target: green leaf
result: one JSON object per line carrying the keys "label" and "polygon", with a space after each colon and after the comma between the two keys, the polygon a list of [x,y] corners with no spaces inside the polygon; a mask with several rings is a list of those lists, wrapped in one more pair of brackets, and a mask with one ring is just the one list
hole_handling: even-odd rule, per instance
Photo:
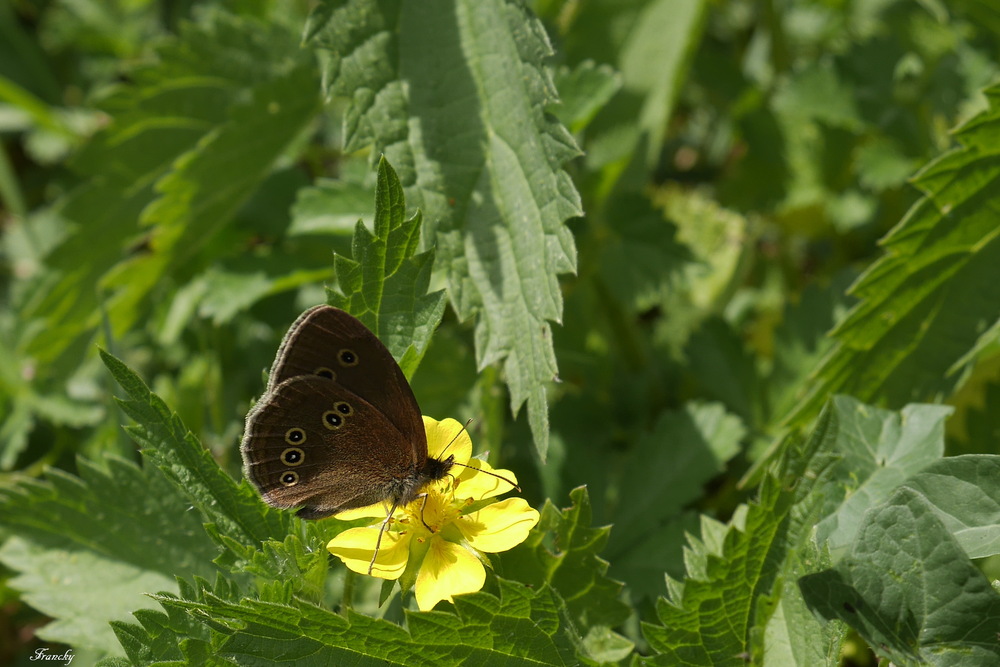
{"label": "green leaf", "polygon": [[406,205],[403,191],[395,172],[384,157],[379,162],[375,201],[374,235],[360,220],[356,225],[352,248],[353,260],[337,255],[335,261],[338,283],[338,290],[330,290],[329,302],[357,316],[376,334],[393,354],[408,377],[412,375],[426,351],[432,334],[443,316],[445,297],[443,290],[427,294],[433,257],[431,251],[415,255],[420,229],[421,217],[419,212],[405,220]]}
{"label": "green leaf", "polygon": [[939,458],[943,450],[943,419],[951,410],[939,406],[911,405],[898,414],[878,409],[839,396],[825,407],[809,440],[788,448],[781,479],[768,474],[761,484],[756,502],[738,508],[728,525],[703,516],[699,538],[689,537],[685,554],[686,578],[667,580],[668,597],[657,602],[656,612],[661,624],[645,623],[642,632],[657,654],[651,664],[740,665],[744,654],[800,664],[829,664],[839,652],[844,633],[841,626],[822,627],[809,612],[795,581],[831,563],[830,545],[837,546],[856,535],[861,518],[858,512],[888,497],[909,475]]}
{"label": "green leaf", "polygon": [[865,401],[880,401],[892,406],[951,393],[965,376],[961,368],[952,368],[977,344],[980,332],[997,322],[996,304],[1000,299],[1000,281],[995,280],[995,269],[1000,259],[1000,222],[992,212],[1000,206],[1000,164],[996,156],[997,135],[1000,131],[1000,86],[985,90],[991,108],[962,126],[954,135],[962,145],[926,166],[913,181],[925,194],[882,242],[886,255],[865,271],[850,291],[861,300],[833,332],[838,343],[819,367],[812,389],[789,418],[798,425],[810,417],[832,393],[846,393]]}
{"label": "green leaf", "polygon": [[679,92],[686,80],[690,64],[701,41],[708,5],[704,0],[660,0],[644,1],[598,0],[581,4],[560,16],[558,23],[563,29],[561,48],[571,63],[589,58],[613,64],[622,75],[622,91],[601,111],[588,131],[587,162],[596,167],[616,162],[613,178],[618,178],[622,165],[633,159],[644,167],[640,173],[654,166],[659,158]]}
{"label": "green leaf", "polygon": [[447,277],[449,297],[462,321],[476,315],[476,346],[478,367],[503,361],[513,411],[526,402],[536,448],[544,458],[548,441],[546,387],[557,375],[549,321],[560,321],[563,303],[556,275],[576,270],[576,247],[565,220],[581,213],[579,196],[562,164],[579,154],[570,134],[545,110],[557,102],[556,92],[542,61],[552,50],[540,24],[521,3],[510,0],[434,0],[419,4],[329,0],[317,8],[306,31],[307,39],[328,55],[327,77],[333,93],[352,100],[345,119],[346,150],[355,150],[371,143],[397,167],[410,207],[419,207],[428,221],[423,247],[436,246],[438,267]]}
{"label": "green leaf", "polygon": [[321,233],[325,234],[350,235],[359,219],[370,214],[373,193],[370,187],[361,184],[339,180],[320,179],[311,186],[300,190],[292,213],[292,222],[288,230],[289,236]]}
{"label": "green leaf", "polygon": [[[183,664],[200,664],[191,659],[231,660],[235,664],[266,664],[325,665],[336,664],[429,666],[466,664],[541,665],[577,664],[573,649],[579,638],[573,635],[558,600],[548,589],[534,590],[500,579],[500,598],[481,592],[457,597],[453,612],[407,612],[407,628],[349,611],[342,615],[295,600],[285,605],[249,599],[226,600],[207,590],[190,597],[156,596],[170,618],[178,611],[212,631],[212,643],[199,642],[201,653],[187,655]],[[137,641],[130,655],[145,657],[138,664],[179,657],[177,647],[188,651],[187,642],[168,641],[170,625],[177,629],[181,624],[160,614],[139,617],[143,627],[119,626],[119,635],[126,633]]]}
{"label": "green leaf", "polygon": [[822,493],[824,504],[823,519],[816,525],[816,540],[827,545],[836,558],[851,544],[864,514],[869,508],[882,502],[909,477],[941,458],[944,452],[944,420],[953,410],[947,406],[908,405],[899,413],[873,408],[848,397],[836,396],[829,405],[830,417],[821,431],[823,440],[822,449],[837,456],[839,460],[826,470],[829,480]]}
{"label": "green leaf", "polygon": [[[597,555],[608,541],[609,527],[591,528],[592,516],[590,502],[586,487],[579,487],[569,494],[574,505],[562,511],[548,500],[542,509],[540,520],[525,542],[502,556],[503,573],[536,587],[552,586],[565,600],[570,614],[578,626],[594,632],[592,650],[607,650],[611,635],[604,630],[619,626],[628,617],[629,609],[619,598],[622,584],[605,576],[609,563]],[[622,638],[617,638],[612,643],[620,648]]]}
{"label": "green leaf", "polygon": [[996,641],[1000,622],[1000,597],[985,576],[973,565],[938,518],[934,510],[916,491],[901,488],[885,503],[869,511],[848,556],[831,569],[800,579],[800,587],[809,606],[826,619],[840,619],[858,631],[878,654],[898,664],[927,664],[953,667],[994,665],[1000,660],[1000,644]]}
{"label": "green leaf", "polygon": [[224,472],[173,412],[123,362],[101,350],[102,360],[128,395],[128,399],[118,399],[119,406],[137,423],[127,428],[128,432],[143,449],[143,454],[164,472],[174,485],[201,514],[204,519],[214,525],[222,536],[244,545],[255,545],[270,539],[284,540],[291,530],[293,518],[266,506],[246,483],[238,484]]}
{"label": "green leaf", "polygon": [[660,624],[643,623],[643,634],[656,655],[646,662],[658,665],[743,665],[746,661],[741,656],[749,651],[751,629],[767,620],[764,610],[758,607],[757,596],[769,593],[777,580],[779,564],[783,562],[787,549],[788,514],[791,507],[790,496],[781,492],[774,479],[768,478],[762,488],[759,499],[742,512],[738,512],[730,526],[713,526],[712,522],[703,524],[702,540],[689,538],[691,545],[687,555],[688,577],[682,582],[668,579],[669,597],[657,600],[656,613]]}
{"label": "green leaf", "polygon": [[935,462],[907,480],[903,487],[912,490],[936,513],[938,518],[969,558],[983,558],[1000,553],[1000,457],[985,455],[967,455],[945,458]]}
{"label": "green leaf", "polygon": [[[661,304],[670,295],[673,287],[678,283],[682,266],[691,259],[691,251],[678,241],[676,225],[644,199],[633,194],[626,194],[612,199],[608,207],[615,212],[607,221],[608,238],[602,243],[597,263],[604,286],[610,293],[608,297],[626,308],[628,313],[641,312]],[[711,221],[700,220],[703,225],[715,227]]]}
{"label": "green leaf", "polygon": [[624,90],[642,99],[637,126],[640,151],[645,144],[645,163],[651,167],[658,159],[666,129],[672,113],[677,95],[684,81],[695,47],[699,42],[709,3],[704,0],[654,0],[645,5],[636,20],[633,31],[623,46],[621,53],[621,69],[624,80]]}
{"label": "green leaf", "polygon": [[107,622],[126,619],[133,610],[150,605],[146,593],[177,590],[173,575],[178,572],[208,575],[215,569],[211,564],[219,549],[204,533],[199,515],[191,512],[189,503],[156,468],[141,469],[131,462],[109,457],[104,470],[83,459],[79,460],[80,478],[55,470],[49,472],[45,481],[24,480],[15,486],[0,489],[0,520],[13,536],[0,550],[0,561],[19,574],[9,582],[30,605],[56,620],[38,631],[42,638],[109,653],[121,652]]}
{"label": "green leaf", "polygon": [[[233,662],[213,654],[214,648],[220,641],[199,619],[180,610],[168,608],[166,614],[160,611],[147,609],[136,611],[133,619],[139,623],[117,621],[112,623],[112,627],[132,665],[148,665],[163,660],[177,660],[182,664],[233,667]],[[195,577],[192,582],[178,578],[179,596],[184,599],[204,599],[208,594],[217,599],[233,601],[239,598],[239,594],[233,583],[219,577],[213,587],[204,579]]]}

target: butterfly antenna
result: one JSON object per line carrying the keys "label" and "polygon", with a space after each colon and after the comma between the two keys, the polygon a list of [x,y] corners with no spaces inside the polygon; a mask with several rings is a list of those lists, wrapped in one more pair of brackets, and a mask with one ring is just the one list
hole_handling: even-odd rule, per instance
{"label": "butterfly antenna", "polygon": [[[452,461],[452,465],[457,465],[463,467],[474,469],[481,473],[487,474],[502,480],[506,482],[519,492],[521,492],[521,488],[512,481],[501,475],[487,471],[464,464]],[[466,421],[461,430],[457,433],[443,450],[440,455],[442,459],[445,452],[457,439],[462,433],[467,431],[469,425],[473,421],[471,418]]]}
{"label": "butterfly antenna", "polygon": [[520,493],[523,490],[517,484],[503,476],[493,472],[488,471],[468,465],[452,461],[452,465],[456,465],[468,468],[473,469],[482,474],[486,474],[497,478],[509,484]]}
{"label": "butterfly antenna", "polygon": [[459,431],[446,446],[441,452],[440,457],[443,460],[444,454],[451,445],[461,436],[463,432],[467,432],[469,424],[473,421],[470,417],[466,422]]}

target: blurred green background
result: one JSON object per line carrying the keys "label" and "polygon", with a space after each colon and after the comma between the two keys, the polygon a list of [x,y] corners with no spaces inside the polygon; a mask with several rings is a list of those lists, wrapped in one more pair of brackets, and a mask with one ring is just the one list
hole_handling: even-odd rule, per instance
{"label": "blurred green background", "polygon": [[[697,2],[539,0],[529,3],[552,40],[551,73],[563,103],[550,109],[572,132],[584,155],[566,164],[586,214],[568,221],[578,254],[575,272],[561,270],[562,322],[551,329],[559,381],[547,385],[549,440],[544,464],[525,408],[512,415],[509,368],[483,356],[472,321],[449,308],[412,383],[425,414],[473,421],[474,442],[517,472],[530,503],[561,502],[576,485],[588,484],[597,524],[616,524],[604,556],[640,607],[665,591],[662,574],[683,575],[681,537],[702,512],[724,520],[745,495],[736,484],[772,443],[814,412],[800,409],[819,361],[833,346],[830,331],[854,302],[845,289],[883,253],[876,242],[901,220],[920,194],[906,181],[922,166],[954,145],[949,130],[987,106],[980,91],[998,77],[1000,10],[992,0],[724,0]],[[349,254],[354,223],[373,218],[374,179],[371,150],[343,150],[346,101],[321,93],[322,55],[301,43],[311,2],[223,2],[7,0],[0,7],[0,483],[38,476],[47,465],[75,473],[78,457],[138,456],[111,401],[114,385],[96,354],[99,343],[134,367],[234,477],[241,475],[238,447],[244,420],[285,329],[302,310],[325,299],[323,287],[334,279],[332,253]],[[958,408],[947,427],[950,452],[996,451],[1000,393],[996,355],[983,354],[935,395]],[[254,95],[287,101],[267,129],[272,148],[239,162],[190,159],[202,146],[242,140],[228,129]],[[6,584],[15,573],[0,567],[0,663],[23,664],[38,641],[32,631],[47,621]],[[237,35],[249,35],[238,59],[212,60]],[[446,288],[448,267],[438,260],[431,288]]]}

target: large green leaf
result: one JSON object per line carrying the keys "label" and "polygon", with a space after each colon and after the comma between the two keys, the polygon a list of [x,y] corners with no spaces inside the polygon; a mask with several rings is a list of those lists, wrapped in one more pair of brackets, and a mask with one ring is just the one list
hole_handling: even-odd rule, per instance
{"label": "large green leaf", "polygon": [[536,447],[544,458],[548,441],[546,386],[558,375],[549,324],[562,318],[562,299],[556,275],[575,270],[577,252],[565,219],[581,214],[579,197],[562,164],[579,153],[571,136],[545,109],[557,101],[556,92],[542,61],[551,51],[544,29],[519,1],[509,0],[432,0],[420,3],[329,0],[318,6],[307,29],[307,38],[328,55],[327,77],[333,94],[350,98],[345,131],[348,151],[371,144],[386,155],[400,175],[409,206],[422,209],[426,221],[424,247],[436,246],[438,267],[447,277],[450,300],[463,320],[476,316],[476,349],[479,368],[503,360],[513,411],[526,402]]}
{"label": "large green leaf", "polygon": [[925,195],[881,242],[886,254],[864,272],[850,291],[861,300],[832,333],[838,342],[817,370],[811,390],[790,417],[797,424],[812,416],[833,393],[846,393],[863,400],[901,407],[905,402],[950,394],[966,376],[970,350],[982,346],[981,335],[996,340],[1000,283],[995,276],[1000,258],[1000,219],[996,214],[1000,201],[1000,86],[985,91],[991,107],[955,131],[961,146],[927,165],[913,180]]}
{"label": "large green leaf", "polygon": [[810,607],[827,619],[840,619],[857,630],[878,653],[900,665],[928,664],[955,667],[996,665],[1000,660],[1000,644],[996,641],[1000,626],[1000,597],[985,576],[971,563],[930,506],[919,494],[908,488],[899,490],[885,503],[869,511],[848,556],[832,569],[800,579],[801,590]]}
{"label": "large green leaf", "polygon": [[749,653],[751,630],[767,621],[766,608],[758,606],[758,596],[770,594],[789,548],[789,514],[791,499],[769,478],[763,486],[759,500],[736,514],[729,527],[710,521],[703,521],[701,539],[689,538],[688,575],[683,581],[668,579],[669,596],[658,600],[656,606],[658,623],[643,623],[643,634],[655,653],[646,663],[657,665],[744,665],[743,655]]}
{"label": "large green leaf", "polygon": [[939,519],[970,558],[984,558],[1000,553],[1000,457],[989,455],[966,455],[941,459],[907,480],[904,486],[918,494],[937,515]]}
{"label": "large green leaf", "polygon": [[[143,626],[116,624],[118,635],[129,642],[129,655],[137,665],[147,665],[163,659],[181,659],[180,665],[201,665],[208,661],[231,660],[228,664],[359,665],[550,665],[578,664],[575,655],[576,639],[557,598],[547,588],[535,591],[500,579],[500,597],[479,593],[456,598],[454,612],[416,612],[407,614],[408,630],[386,621],[347,611],[342,615],[294,599],[290,604],[278,604],[249,599],[227,600],[210,591],[188,589],[186,597],[156,596],[168,614],[145,614],[138,619]],[[178,642],[175,632],[194,634],[189,627],[193,621],[211,630],[212,641]],[[178,612],[188,616],[185,622],[174,618]]]}
{"label": "large green leaf", "polygon": [[[668,597],[657,602],[657,613],[662,625],[646,623],[643,633],[657,652],[653,664],[741,664],[740,653],[800,664],[831,664],[843,639],[842,626],[821,626],[809,610],[795,581],[832,563],[833,551],[842,551],[860,530],[863,510],[888,498],[909,476],[939,459],[943,451],[943,418],[951,411],[939,406],[909,405],[900,413],[879,410],[846,397],[837,397],[825,407],[810,438],[787,451],[781,478],[769,475],[763,479],[758,500],[737,510],[727,526],[703,516],[699,539],[691,537],[684,557],[688,575],[683,579],[667,579]],[[955,522],[975,514],[957,509],[958,500],[950,508]]]}

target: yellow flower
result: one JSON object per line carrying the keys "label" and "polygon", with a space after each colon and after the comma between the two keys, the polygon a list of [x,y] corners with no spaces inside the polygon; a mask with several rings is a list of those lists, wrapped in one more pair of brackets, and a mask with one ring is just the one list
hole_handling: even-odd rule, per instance
{"label": "yellow flower", "polygon": [[[441,600],[452,601],[452,596],[480,590],[486,581],[482,552],[494,553],[508,550],[525,540],[530,530],[539,521],[539,514],[520,497],[490,502],[491,498],[511,490],[517,479],[509,470],[493,470],[486,462],[471,458],[472,444],[468,432],[454,419],[439,421],[423,416],[429,456],[453,455],[455,462],[469,467],[454,466],[448,476],[422,489],[426,494],[395,511],[382,537],[371,575],[385,579],[399,579],[408,568],[418,568],[414,588],[419,610],[430,610]],[[383,503],[340,513],[336,517],[347,520],[368,517],[381,519],[371,526],[352,528],[341,533],[328,543],[328,550],[342,560],[349,569],[362,574],[368,573],[380,530],[388,508]],[[504,480],[483,472],[496,473]]]}

